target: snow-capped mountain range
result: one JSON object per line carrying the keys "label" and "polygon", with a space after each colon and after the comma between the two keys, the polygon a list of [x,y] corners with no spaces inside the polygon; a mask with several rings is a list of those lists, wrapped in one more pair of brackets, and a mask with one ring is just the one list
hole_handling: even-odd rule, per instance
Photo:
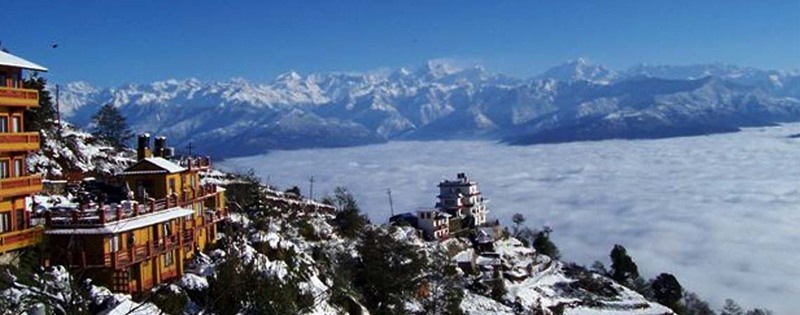
{"label": "snow-capped mountain range", "polygon": [[521,144],[617,138],[652,138],[736,131],[740,127],[800,120],[800,72],[770,71],[719,64],[673,66],[641,64],[624,71],[614,71],[581,58],[555,67],[534,78],[521,79],[488,72],[483,67],[457,68],[444,61],[430,61],[415,70],[401,69],[376,73],[321,73],[306,75],[290,72],[282,74],[270,83],[256,84],[239,78],[223,82],[202,82],[196,79],[172,80],[99,89],[84,82],[69,83],[61,92],[61,115],[78,126],[87,127],[100,106],[110,103],[119,108],[135,131],[164,135],[180,150],[190,141],[198,152],[219,156],[235,156],[261,153],[274,149],[348,146],[408,139],[436,140],[445,139],[496,139]]}

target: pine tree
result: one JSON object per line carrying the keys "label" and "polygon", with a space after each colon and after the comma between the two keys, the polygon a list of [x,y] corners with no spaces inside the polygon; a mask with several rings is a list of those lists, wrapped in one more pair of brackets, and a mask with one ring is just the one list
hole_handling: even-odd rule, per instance
{"label": "pine tree", "polygon": [[45,78],[37,76],[39,75],[35,73],[23,82],[23,87],[27,89],[33,89],[39,91],[39,106],[28,109],[25,113],[25,118],[24,120],[26,124],[25,129],[31,131],[48,130],[55,126],[56,112],[54,108],[50,93],[46,88],[47,82]]}
{"label": "pine tree", "polygon": [[723,307],[720,311],[719,315],[744,315],[744,312],[742,308],[736,302],[731,299],[726,299],[724,303]]}
{"label": "pine tree", "polygon": [[92,118],[93,127],[92,130],[92,134],[98,138],[106,141],[111,145],[117,148],[122,148],[127,147],[127,143],[132,139],[133,135],[132,131],[130,130],[126,121],[117,108],[110,104],[105,104]]}
{"label": "pine tree", "polygon": [[367,218],[361,214],[358,204],[354,196],[344,187],[335,187],[333,198],[324,198],[329,202],[331,202],[337,210],[335,221],[339,233],[344,237],[351,238],[358,236],[368,222]]}
{"label": "pine tree", "polygon": [[518,237],[522,227],[522,224],[526,221],[525,217],[521,214],[517,213],[512,216],[512,222],[514,223],[513,232],[514,237]]}
{"label": "pine tree", "polygon": [[657,302],[670,308],[677,313],[683,313],[683,307],[680,303],[681,298],[683,297],[683,291],[682,287],[678,281],[673,275],[666,273],[660,273],[652,282],[653,295]]}
{"label": "pine tree", "polygon": [[405,242],[397,240],[392,236],[390,231],[386,231],[375,229],[367,229],[361,236],[361,242],[356,248],[361,257],[361,263],[354,273],[354,283],[364,297],[367,306],[372,314],[406,314],[404,303],[415,295],[421,284],[420,277],[426,264],[426,260],[415,247]]}
{"label": "pine tree", "polygon": [[534,248],[538,253],[546,255],[553,259],[560,259],[560,252],[556,245],[551,241],[549,236],[552,231],[550,227],[545,226],[542,230],[537,232],[534,237],[532,244]]}
{"label": "pine tree", "polygon": [[683,302],[685,310],[685,315],[716,315],[707,302],[703,300],[696,294],[692,292],[685,292],[684,295]]}
{"label": "pine tree", "polygon": [[616,244],[613,248],[610,254],[611,262],[611,277],[616,281],[626,286],[630,284],[632,280],[639,278],[638,268],[623,246]]}

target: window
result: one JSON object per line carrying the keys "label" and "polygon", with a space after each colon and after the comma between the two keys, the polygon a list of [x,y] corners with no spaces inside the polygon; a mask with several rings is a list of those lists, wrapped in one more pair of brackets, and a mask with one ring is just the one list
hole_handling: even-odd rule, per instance
{"label": "window", "polygon": [[135,243],[135,236],[133,231],[129,231],[127,235],[127,248],[130,249],[134,247]]}
{"label": "window", "polygon": [[8,232],[11,231],[11,218],[10,213],[6,212],[2,213],[0,213],[0,233]]}
{"label": "window", "polygon": [[1,161],[0,162],[0,178],[8,178],[10,177],[9,170],[9,160],[3,160]]}
{"label": "window", "polygon": [[118,235],[114,235],[110,240],[110,252],[114,253],[118,251],[120,248],[120,242],[119,237]]}
{"label": "window", "polygon": [[12,73],[11,76],[12,81],[10,86],[14,88],[19,88],[19,73]]}
{"label": "window", "polygon": [[173,251],[169,251],[167,252],[166,252],[164,257],[165,261],[165,266],[172,266],[174,263],[174,255]]}
{"label": "window", "polygon": [[22,132],[21,116],[12,116],[11,119],[12,124],[11,125],[11,132]]}
{"label": "window", "polygon": [[2,116],[0,116],[0,132],[5,133],[9,132],[8,127],[8,123],[9,117],[4,115]]}
{"label": "window", "polygon": [[14,176],[17,177],[23,176],[24,169],[23,167],[23,163],[22,159],[15,159],[13,163],[14,163]]}
{"label": "window", "polygon": [[171,224],[168,222],[163,224],[163,228],[164,236],[167,237],[171,235],[172,235],[171,230]]}
{"label": "window", "polygon": [[170,178],[169,181],[169,193],[170,195],[174,193],[175,193],[176,189],[175,190],[176,181],[175,183],[175,178]]}
{"label": "window", "polygon": [[7,85],[7,79],[8,77],[6,73],[4,72],[0,72],[0,87],[6,87]]}
{"label": "window", "polygon": [[16,225],[17,230],[21,230],[25,229],[25,221],[24,212],[22,209],[18,209],[17,211],[16,209]]}

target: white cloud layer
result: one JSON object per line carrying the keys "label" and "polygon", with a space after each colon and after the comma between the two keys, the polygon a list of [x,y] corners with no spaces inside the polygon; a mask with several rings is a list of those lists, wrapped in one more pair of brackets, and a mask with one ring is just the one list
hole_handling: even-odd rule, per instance
{"label": "white cloud layer", "polygon": [[626,246],[645,276],[652,277],[661,272],[674,273],[686,289],[698,292],[718,307],[726,297],[733,298],[745,306],[771,308],[779,314],[790,314],[800,306],[800,235],[800,139],[787,139],[787,135],[800,132],[800,123],[778,127],[749,129],[740,133],[673,139],[638,141],[618,140],[518,147],[486,142],[401,142],[353,148],[282,151],[265,155],[234,159],[221,163],[228,170],[254,169],[264,179],[278,186],[300,185],[305,194],[308,190],[308,176],[315,177],[315,197],[330,192],[334,186],[344,185],[351,189],[374,222],[385,222],[390,212],[385,188],[392,188],[396,212],[410,211],[422,206],[434,206],[437,182],[463,171],[478,181],[486,198],[490,199],[490,214],[509,224],[512,213],[523,213],[531,226],[550,225],[554,230],[554,239],[566,258],[588,265],[595,259],[608,264],[608,253],[615,242]]}

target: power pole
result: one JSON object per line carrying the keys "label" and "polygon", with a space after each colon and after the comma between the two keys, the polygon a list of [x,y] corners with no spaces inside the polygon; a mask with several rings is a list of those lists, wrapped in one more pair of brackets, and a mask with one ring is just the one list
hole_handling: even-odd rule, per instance
{"label": "power pole", "polygon": [[389,198],[390,212],[390,218],[394,216],[393,202],[392,198],[392,194],[391,189],[387,188],[387,193]]}
{"label": "power pole", "polygon": [[313,176],[310,176],[309,179],[310,186],[309,191],[309,196],[312,201],[313,199],[313,187],[315,180]]}
{"label": "power pole", "polygon": [[60,85],[56,83],[56,107],[58,128],[59,132],[62,128],[61,126],[60,105]]}
{"label": "power pole", "polygon": [[186,146],[186,148],[188,151],[188,157],[191,158],[192,154],[192,150],[194,147],[192,143],[193,142],[189,142]]}

